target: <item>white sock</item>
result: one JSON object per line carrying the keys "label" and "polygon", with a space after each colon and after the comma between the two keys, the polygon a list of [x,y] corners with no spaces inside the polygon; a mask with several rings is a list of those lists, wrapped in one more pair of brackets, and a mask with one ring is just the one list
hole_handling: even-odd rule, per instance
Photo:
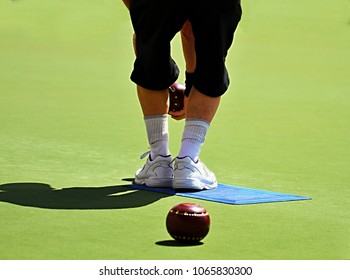
{"label": "white sock", "polygon": [[209,122],[201,119],[186,119],[185,124],[184,132],[183,132],[181,148],[178,157],[182,158],[187,156],[191,157],[193,161],[197,161],[200,153],[200,148],[203,144],[208,130],[210,126]]}
{"label": "white sock", "polygon": [[151,159],[154,159],[157,155],[166,156],[171,155],[168,146],[169,137],[168,130],[168,116],[165,114],[163,115],[144,116],[144,120],[146,128],[148,140],[150,146],[151,152]]}

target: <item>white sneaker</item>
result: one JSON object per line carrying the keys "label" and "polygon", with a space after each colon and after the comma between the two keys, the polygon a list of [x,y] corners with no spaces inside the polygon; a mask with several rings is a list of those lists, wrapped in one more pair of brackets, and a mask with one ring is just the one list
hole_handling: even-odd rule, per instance
{"label": "white sneaker", "polygon": [[180,158],[176,157],[174,161],[175,161],[174,168],[174,181],[173,185],[174,189],[186,189],[203,190],[212,189],[217,187],[217,181],[215,176],[199,159],[196,163],[189,157]]}
{"label": "white sneaker", "polygon": [[142,169],[137,170],[134,181],[135,184],[144,184],[150,187],[172,187],[173,183],[173,163],[170,155],[168,156],[162,156],[158,155],[152,160],[150,156],[149,156],[145,164]]}

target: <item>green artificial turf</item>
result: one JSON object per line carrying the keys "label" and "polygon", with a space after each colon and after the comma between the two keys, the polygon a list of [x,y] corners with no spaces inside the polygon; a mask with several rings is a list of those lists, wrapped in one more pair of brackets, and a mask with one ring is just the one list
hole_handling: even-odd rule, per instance
{"label": "green artificial turf", "polygon": [[[202,160],[213,170],[221,183],[309,196],[312,201],[235,206],[128,189],[122,179],[131,177],[144,162],[137,157],[147,149],[146,135],[134,85],[129,79],[134,57],[132,49],[132,29],[128,14],[121,1],[104,0],[62,1],[17,0],[0,2],[0,240],[0,259],[350,259],[350,213],[349,209],[350,159],[350,82],[350,27],[348,13],[349,1],[256,1],[243,1],[243,17],[227,60],[231,85],[212,124],[201,155]],[[171,206],[186,201],[196,202],[208,209],[212,220],[211,230],[200,246],[173,246],[165,228],[165,218]],[[179,148],[183,123],[170,120],[171,150],[175,156]],[[173,41],[173,54],[180,67],[184,66],[179,39]],[[183,70],[179,80],[184,81]]]}

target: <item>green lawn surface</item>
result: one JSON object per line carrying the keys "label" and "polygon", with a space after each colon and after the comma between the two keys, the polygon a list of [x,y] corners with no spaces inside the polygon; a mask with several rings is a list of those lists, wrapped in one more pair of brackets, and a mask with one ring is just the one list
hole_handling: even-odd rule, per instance
{"label": "green lawn surface", "polygon": [[[349,0],[271,1],[242,1],[243,16],[227,59],[231,85],[210,128],[206,143],[202,148],[201,158],[216,175],[220,183],[301,195],[312,197],[312,201],[303,201],[236,206],[129,189],[123,178],[130,178],[144,162],[138,158],[148,147],[142,115],[133,84],[129,78],[133,66],[132,29],[128,13],[121,1],[103,0],[48,1],[30,0],[1,0],[0,8],[0,259],[65,259],[121,259],[125,260],[146,259],[255,259],[317,259],[350,259],[350,78],[350,31]],[[182,202],[194,202],[203,205],[210,213],[212,224],[208,235],[199,246],[174,246],[165,228],[166,216],[171,207]],[[178,153],[184,121],[169,120],[170,147],[174,156]],[[184,82],[184,63],[178,35],[172,43],[173,56],[182,70],[179,81]]]}

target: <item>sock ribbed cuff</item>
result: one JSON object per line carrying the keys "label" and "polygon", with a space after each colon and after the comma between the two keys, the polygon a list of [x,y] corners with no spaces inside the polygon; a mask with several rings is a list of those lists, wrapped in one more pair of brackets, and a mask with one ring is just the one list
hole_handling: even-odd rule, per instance
{"label": "sock ribbed cuff", "polygon": [[156,115],[152,116],[145,116],[144,119],[146,127],[149,144],[151,145],[159,141],[168,141],[168,119],[167,115]]}
{"label": "sock ribbed cuff", "polygon": [[197,161],[198,157],[199,157],[200,149],[204,142],[206,137],[207,132],[210,126],[210,123],[204,120],[200,119],[186,119],[185,126],[182,138],[182,142],[180,151],[177,157],[184,157],[188,156],[192,158],[192,160]]}
{"label": "sock ribbed cuff", "polygon": [[168,117],[165,113],[164,115],[159,115],[145,116],[144,119],[145,124],[147,133],[148,141],[151,151],[151,158],[155,158],[158,154],[164,156],[169,155],[168,140],[169,142],[168,123]]}
{"label": "sock ribbed cuff", "polygon": [[199,119],[186,119],[184,133],[183,131],[182,141],[186,140],[190,142],[191,143],[196,143],[198,142],[202,144],[204,143],[207,132],[210,126],[209,122]]}

